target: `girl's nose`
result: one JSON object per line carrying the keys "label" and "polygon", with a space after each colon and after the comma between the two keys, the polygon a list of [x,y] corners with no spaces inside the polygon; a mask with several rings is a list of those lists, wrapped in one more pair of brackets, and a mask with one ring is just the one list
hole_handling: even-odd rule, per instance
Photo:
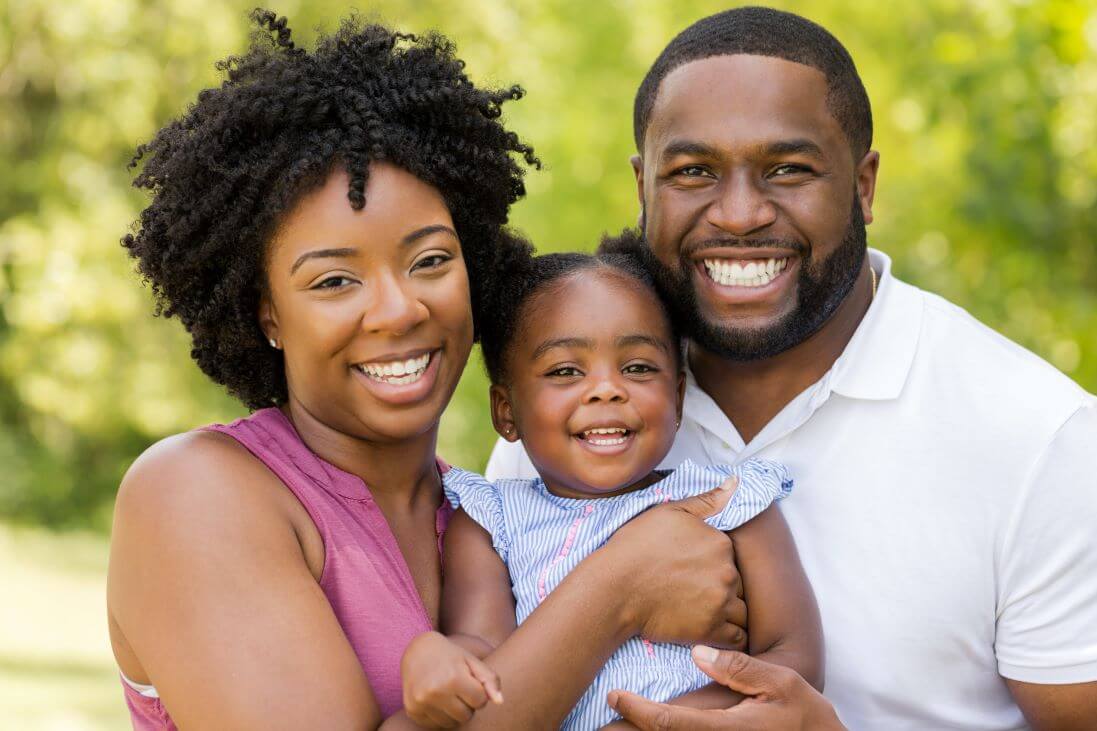
{"label": "girl's nose", "polygon": [[591,385],[585,395],[584,403],[602,402],[617,402],[622,403],[628,401],[628,393],[618,373],[617,372],[595,375]]}

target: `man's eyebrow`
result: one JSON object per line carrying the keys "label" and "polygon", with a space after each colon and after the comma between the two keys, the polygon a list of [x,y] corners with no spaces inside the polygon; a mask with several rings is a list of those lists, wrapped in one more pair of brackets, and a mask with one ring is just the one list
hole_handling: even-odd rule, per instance
{"label": "man's eyebrow", "polygon": [[320,249],[307,252],[301,255],[293,264],[290,271],[291,275],[295,273],[305,261],[316,258],[340,258],[353,256],[357,254],[357,249],[353,248],[334,248],[332,249]]}
{"label": "man's eyebrow", "polygon": [[667,159],[681,155],[686,156],[715,157],[717,153],[714,147],[694,140],[676,139],[667,144],[661,153],[662,159]]}
{"label": "man's eyebrow", "polygon": [[533,354],[535,360],[551,349],[559,347],[572,347],[590,349],[593,347],[593,343],[590,339],[571,337],[566,337],[562,338],[556,338],[547,340],[538,345]]}
{"label": "man's eyebrow", "polygon": [[406,246],[434,233],[442,232],[449,233],[453,238],[458,239],[457,233],[449,226],[442,224],[433,224],[418,229],[404,236],[400,244]]}
{"label": "man's eyebrow", "polygon": [[648,335],[640,334],[632,334],[628,335],[620,336],[615,340],[618,347],[626,347],[632,345],[642,345],[646,344],[666,352],[670,352],[669,344],[663,340]]}
{"label": "man's eyebrow", "polygon": [[807,138],[795,138],[797,139],[780,140],[765,144],[762,149],[769,155],[774,156],[792,154],[802,154],[813,155],[817,157],[826,157],[819,145]]}

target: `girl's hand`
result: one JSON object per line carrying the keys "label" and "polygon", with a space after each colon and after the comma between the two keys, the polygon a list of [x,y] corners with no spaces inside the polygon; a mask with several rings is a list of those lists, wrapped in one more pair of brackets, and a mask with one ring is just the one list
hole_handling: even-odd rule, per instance
{"label": "girl's hand", "polygon": [[427,632],[416,637],[406,649],[401,663],[404,707],[408,717],[418,725],[428,728],[454,728],[471,719],[474,713],[490,700],[499,705],[503,702],[498,675],[475,656],[437,632]]}
{"label": "girl's hand", "polygon": [[673,502],[650,509],[628,522],[613,535],[604,548],[608,561],[623,582],[625,620],[637,633],[650,640],[693,644],[698,643],[739,650],[747,647],[747,616],[740,577],[734,561],[732,542],[724,533],[704,523],[702,519],[721,511],[734,492],[738,482],[733,476],[715,490],[687,499]]}

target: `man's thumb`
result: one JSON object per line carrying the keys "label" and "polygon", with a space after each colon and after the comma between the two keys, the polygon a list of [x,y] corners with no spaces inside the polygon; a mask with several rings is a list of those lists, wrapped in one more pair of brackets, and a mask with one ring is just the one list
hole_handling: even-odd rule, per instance
{"label": "man's thumb", "polygon": [[778,681],[777,674],[786,669],[751,657],[744,653],[727,650],[719,650],[702,645],[695,645],[691,651],[695,664],[716,682],[745,695],[754,696],[773,691]]}
{"label": "man's thumb", "polygon": [[734,494],[738,486],[739,480],[737,476],[731,476],[719,486],[709,491],[692,497],[677,501],[675,505],[680,509],[697,517],[704,518],[720,513]]}

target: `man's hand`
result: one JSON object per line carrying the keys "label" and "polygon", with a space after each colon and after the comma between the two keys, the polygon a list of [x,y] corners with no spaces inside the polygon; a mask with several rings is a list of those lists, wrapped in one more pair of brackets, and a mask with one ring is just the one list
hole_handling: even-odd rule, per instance
{"label": "man's hand", "polygon": [[418,725],[429,728],[454,728],[467,721],[490,700],[498,705],[503,702],[498,675],[478,658],[437,632],[427,632],[416,637],[408,646],[401,663],[404,707],[408,717]]}
{"label": "man's hand", "polygon": [[622,595],[627,597],[626,613],[633,632],[653,641],[706,644],[737,649],[747,648],[747,614],[740,574],[735,566],[733,543],[724,533],[704,523],[703,519],[722,510],[737,488],[737,478],[731,477],[716,489],[693,497],[660,505],[645,511],[622,526],[596,554],[607,558],[621,584]]}
{"label": "man's hand", "polygon": [[764,662],[738,652],[717,650],[700,645],[693,648],[694,663],[714,680],[748,697],[733,708],[717,710],[702,710],[653,702],[631,693],[616,690],[609,693],[608,700],[610,706],[627,720],[643,731],[707,730],[766,731],[846,731],[830,703],[793,670]]}

